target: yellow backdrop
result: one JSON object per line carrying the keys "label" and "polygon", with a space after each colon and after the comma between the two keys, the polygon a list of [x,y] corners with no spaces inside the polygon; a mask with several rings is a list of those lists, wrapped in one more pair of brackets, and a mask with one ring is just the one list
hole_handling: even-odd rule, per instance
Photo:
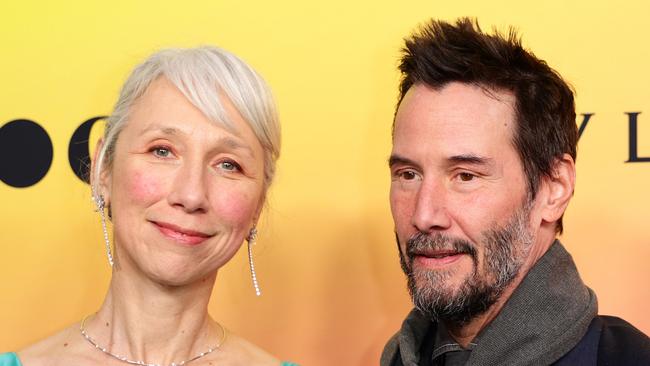
{"label": "yellow backdrop", "polygon": [[[5,1],[0,7],[0,125],[19,118],[38,122],[47,132],[53,144],[53,163],[47,174],[35,185],[19,189],[0,182],[0,350],[16,350],[98,309],[107,287],[110,272],[104,256],[99,218],[91,206],[89,187],[75,176],[68,162],[68,144],[75,129],[85,120],[109,113],[129,69],[153,51],[163,47],[215,44],[239,54],[262,73],[275,91],[282,119],[284,144],[277,177],[263,221],[256,259],[263,297],[255,298],[243,250],[220,272],[210,308],[215,317],[234,331],[280,356],[307,365],[376,365],[383,344],[397,328],[410,306],[396,251],[388,202],[389,173],[385,162],[390,150],[390,129],[398,81],[397,64],[402,38],[428,17],[451,19],[464,15],[477,16],[484,27],[514,25],[523,33],[525,44],[563,74],[576,87],[578,113],[593,113],[579,144],[577,190],[565,218],[564,242],[575,258],[584,280],[598,293],[601,313],[621,315],[648,334],[650,234],[649,162],[629,162],[628,112],[637,112],[637,156],[650,158],[650,50],[648,46],[650,5],[643,1],[608,2],[572,1],[526,2],[518,1],[283,1],[161,1],[87,2]],[[6,152],[0,159],[22,158]]]}

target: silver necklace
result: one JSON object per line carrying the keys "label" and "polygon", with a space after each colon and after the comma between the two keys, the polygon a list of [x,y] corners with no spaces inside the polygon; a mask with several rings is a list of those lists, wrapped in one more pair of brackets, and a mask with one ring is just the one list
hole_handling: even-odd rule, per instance
{"label": "silver necklace", "polygon": [[[164,365],[131,360],[126,357],[115,354],[102,347],[91,337],[87,333],[85,329],[85,323],[88,317],[87,315],[81,322],[80,329],[81,334],[92,346],[106,354],[122,362],[134,365],[147,366],[164,366]],[[225,342],[227,335],[226,330],[218,322],[217,324],[221,330],[222,336],[218,343],[213,347],[210,348],[206,351],[198,354],[192,358],[177,363],[173,362],[167,366],[182,366],[205,356],[211,353],[220,347]]]}

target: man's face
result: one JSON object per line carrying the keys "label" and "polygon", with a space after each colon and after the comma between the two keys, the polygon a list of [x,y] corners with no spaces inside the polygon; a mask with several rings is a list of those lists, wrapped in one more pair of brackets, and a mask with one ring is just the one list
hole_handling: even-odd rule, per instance
{"label": "man's face", "polygon": [[488,309],[519,271],[534,240],[530,231],[529,215],[534,206],[527,189],[525,176],[520,159],[512,143],[513,131],[515,127],[514,96],[508,92],[488,91],[471,84],[451,83],[437,91],[418,83],[411,87],[400,104],[396,117],[390,166],[392,179],[390,199],[402,266],[408,277],[409,289],[416,306],[434,318],[465,322]]}

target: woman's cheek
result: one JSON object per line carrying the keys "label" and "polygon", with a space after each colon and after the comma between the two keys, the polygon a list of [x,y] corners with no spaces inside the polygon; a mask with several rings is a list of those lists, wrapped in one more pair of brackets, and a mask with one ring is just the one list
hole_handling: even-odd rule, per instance
{"label": "woman's cheek", "polygon": [[146,202],[159,200],[163,192],[162,184],[163,180],[151,174],[144,174],[146,173],[135,171],[125,176],[128,180],[125,188],[128,193],[128,197],[127,198],[137,202]]}
{"label": "woman's cheek", "polygon": [[217,215],[227,222],[230,222],[233,226],[250,224],[258,208],[261,197],[261,192],[255,192],[250,186],[240,187],[232,186],[227,188],[222,186],[221,189],[214,189],[217,193],[213,196],[212,205]]}

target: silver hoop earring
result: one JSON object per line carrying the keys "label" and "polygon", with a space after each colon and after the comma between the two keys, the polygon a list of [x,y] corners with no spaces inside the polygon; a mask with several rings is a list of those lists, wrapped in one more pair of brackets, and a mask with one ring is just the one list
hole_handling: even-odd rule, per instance
{"label": "silver hoop earring", "polygon": [[248,255],[249,263],[251,274],[253,285],[257,296],[261,296],[261,291],[258,282],[256,274],[253,260],[252,247],[256,243],[257,231],[256,227],[253,227],[250,231],[246,239],[248,248]]}
{"label": "silver hoop earring", "polygon": [[105,213],[104,214],[105,203],[104,199],[102,195],[94,196],[94,200],[98,209],[100,216],[102,225],[103,233],[109,265],[112,267],[114,263],[112,254],[110,244],[106,222]]}

